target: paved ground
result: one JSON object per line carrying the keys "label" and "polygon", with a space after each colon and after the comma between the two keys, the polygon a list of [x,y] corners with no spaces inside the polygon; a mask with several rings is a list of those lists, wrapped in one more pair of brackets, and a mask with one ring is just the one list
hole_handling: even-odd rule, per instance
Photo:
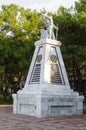
{"label": "paved ground", "polygon": [[12,106],[0,106],[0,130],[86,130],[86,105],[84,105],[84,114],[80,116],[68,116],[53,118],[44,118],[40,119],[35,117],[33,117],[22,115],[16,114],[12,114]]}

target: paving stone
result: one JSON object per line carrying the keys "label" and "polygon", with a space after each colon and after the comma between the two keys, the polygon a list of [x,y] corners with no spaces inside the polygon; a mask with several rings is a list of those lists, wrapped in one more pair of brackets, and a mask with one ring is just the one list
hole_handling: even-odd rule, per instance
{"label": "paving stone", "polygon": [[[12,106],[0,106],[0,130],[86,130],[86,114],[82,115],[66,116],[60,117],[42,118],[38,118],[24,115],[14,114],[12,112]],[[86,113],[85,111],[84,113]]]}

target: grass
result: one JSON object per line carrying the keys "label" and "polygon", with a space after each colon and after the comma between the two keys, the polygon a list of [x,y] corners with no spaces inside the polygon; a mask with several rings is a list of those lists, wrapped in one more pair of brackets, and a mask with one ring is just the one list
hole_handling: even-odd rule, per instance
{"label": "grass", "polygon": [[11,99],[4,99],[3,96],[0,95],[0,105],[9,105],[13,104],[13,100]]}
{"label": "grass", "polygon": [[83,102],[86,103],[86,99],[85,97]]}
{"label": "grass", "polygon": [[9,105],[13,104],[13,101],[11,100],[5,100],[7,99],[3,100],[0,99],[0,105]]}

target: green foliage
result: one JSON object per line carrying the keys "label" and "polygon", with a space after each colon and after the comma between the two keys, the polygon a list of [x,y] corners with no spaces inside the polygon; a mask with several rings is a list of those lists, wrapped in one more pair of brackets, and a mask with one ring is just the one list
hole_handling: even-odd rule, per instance
{"label": "green foliage", "polygon": [[86,103],[86,97],[84,100],[84,103]]}
{"label": "green foliage", "polygon": [[[24,85],[24,81],[22,80],[25,80],[28,68],[30,64],[34,49],[34,42],[38,39],[37,37],[39,34],[39,28],[41,23],[38,12],[37,11],[33,11],[33,13],[30,9],[24,10],[26,9],[17,6],[17,5],[12,4],[7,6],[5,5],[2,6],[2,10],[0,12],[0,57],[0,89],[3,96],[7,98],[9,95],[9,91],[13,91],[15,92]],[[10,89],[12,90],[9,90]]]}
{"label": "green foliage", "polygon": [[[83,94],[85,89],[82,90],[82,86],[84,89],[83,83],[82,85],[83,72],[84,70],[84,76],[86,76],[86,69],[85,71],[86,65],[86,0],[79,0],[79,2],[75,2],[75,9],[71,8],[72,9],[67,9],[63,7],[60,7],[57,12],[58,13],[53,15],[55,23],[56,25],[58,22],[59,31],[58,38],[63,44],[61,48],[63,55],[64,60],[67,68],[68,68],[68,75],[70,76],[72,75],[75,81],[74,82],[74,89],[75,89],[79,91],[83,91]],[[76,85],[77,79],[78,81],[77,87]]]}
{"label": "green foliage", "polygon": [[13,100],[11,99],[4,99],[3,96],[0,95],[0,105],[4,104],[7,105],[13,104]]}

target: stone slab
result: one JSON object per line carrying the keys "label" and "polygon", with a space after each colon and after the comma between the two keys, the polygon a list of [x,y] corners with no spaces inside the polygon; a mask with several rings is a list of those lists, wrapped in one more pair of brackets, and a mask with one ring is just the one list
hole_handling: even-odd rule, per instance
{"label": "stone slab", "polygon": [[66,95],[61,93],[62,94],[52,95],[51,93],[45,94],[38,93],[34,94],[33,93],[31,94],[32,93],[27,94],[17,93],[19,94],[14,94],[13,97],[14,100],[13,113],[23,114],[33,116],[40,117],[38,118],[55,116],[71,115],[78,114],[76,115],[81,115],[83,112],[83,105],[82,100],[83,102],[83,96],[80,96],[76,94],[77,95],[71,94],[72,95],[67,95],[67,92]]}

